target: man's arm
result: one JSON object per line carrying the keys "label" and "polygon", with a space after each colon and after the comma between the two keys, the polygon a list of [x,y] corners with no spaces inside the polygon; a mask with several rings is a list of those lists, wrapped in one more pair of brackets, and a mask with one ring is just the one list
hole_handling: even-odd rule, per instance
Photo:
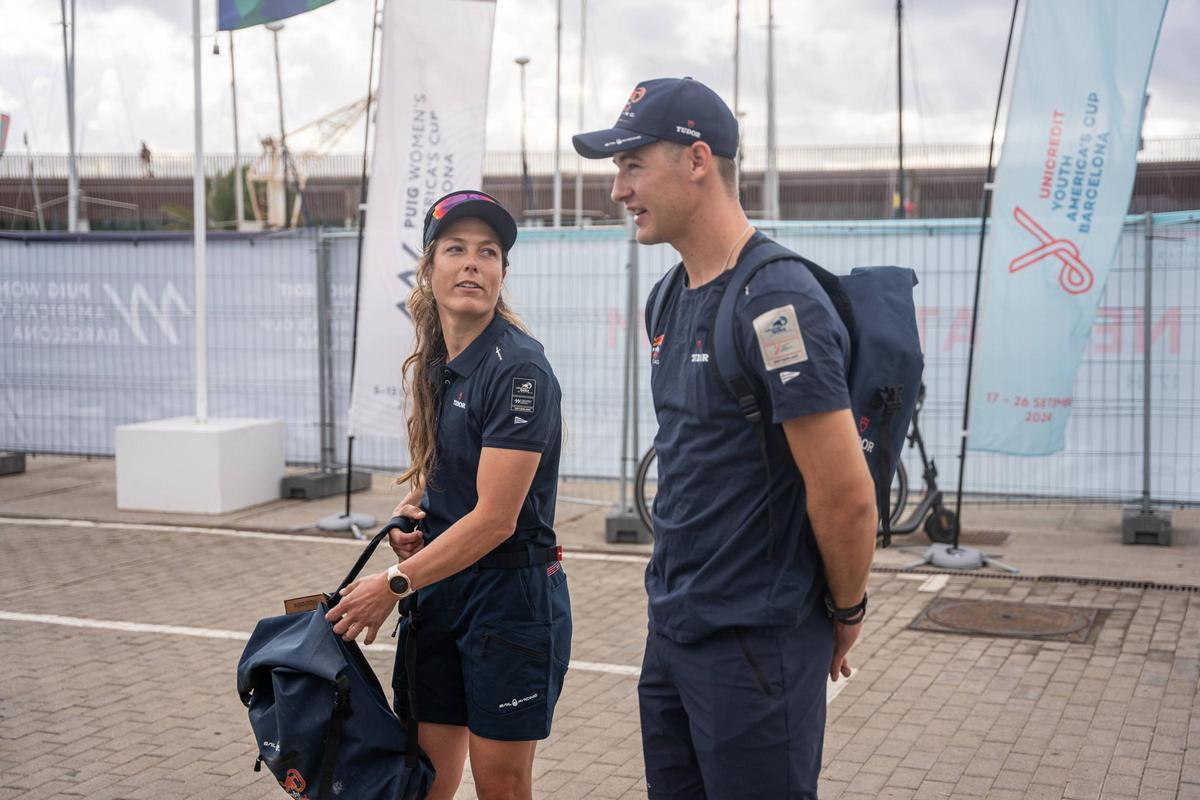
{"label": "man's arm", "polygon": [[[836,608],[847,608],[859,604],[865,592],[874,550],[878,522],[874,485],[862,453],[852,414],[848,409],[798,417],[782,423],[793,458],[804,479],[808,514],[824,566],[830,593]],[[838,674],[850,675],[845,656],[858,634],[858,626],[837,624],[831,676],[836,680]]]}

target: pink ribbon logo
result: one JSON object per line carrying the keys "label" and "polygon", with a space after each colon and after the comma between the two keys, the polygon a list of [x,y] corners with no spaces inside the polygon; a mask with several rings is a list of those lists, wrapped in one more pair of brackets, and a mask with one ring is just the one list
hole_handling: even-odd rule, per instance
{"label": "pink ribbon logo", "polygon": [[1057,259],[1061,264],[1059,281],[1063,289],[1070,294],[1076,295],[1088,292],[1094,286],[1094,276],[1087,264],[1082,261],[1078,248],[1072,241],[1053,237],[1017,205],[1014,209],[1014,217],[1019,225],[1035,237],[1040,243],[1037,247],[1011,261],[1009,265],[1009,273],[1014,273],[1052,257]]}

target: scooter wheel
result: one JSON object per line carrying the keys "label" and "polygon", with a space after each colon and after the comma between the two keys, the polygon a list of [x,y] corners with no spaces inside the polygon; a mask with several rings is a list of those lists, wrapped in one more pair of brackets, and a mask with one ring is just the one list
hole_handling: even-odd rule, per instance
{"label": "scooter wheel", "polygon": [[932,541],[938,543],[953,543],[958,526],[958,520],[956,514],[951,510],[942,508],[931,514],[924,523],[924,528],[928,538]]}

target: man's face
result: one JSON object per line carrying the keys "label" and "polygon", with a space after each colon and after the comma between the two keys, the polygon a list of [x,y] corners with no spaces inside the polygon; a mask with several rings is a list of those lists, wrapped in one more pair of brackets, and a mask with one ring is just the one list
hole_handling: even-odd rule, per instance
{"label": "man's face", "polygon": [[611,195],[613,201],[623,204],[628,212],[634,215],[637,241],[642,244],[654,244],[673,241],[686,228],[690,214],[690,205],[695,188],[689,178],[688,149],[661,142],[655,142],[636,149],[619,153],[613,159],[618,169]]}

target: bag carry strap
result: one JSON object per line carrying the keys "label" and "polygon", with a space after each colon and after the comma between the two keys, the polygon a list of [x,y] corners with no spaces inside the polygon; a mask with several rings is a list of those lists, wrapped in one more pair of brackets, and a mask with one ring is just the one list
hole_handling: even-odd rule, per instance
{"label": "bag carry strap", "polygon": [[352,715],[349,694],[349,680],[344,674],[337,676],[334,707],[326,730],[318,784],[317,800],[332,800],[333,773],[337,763],[342,741],[343,725],[345,720]]}
{"label": "bag carry strap", "polygon": [[903,406],[903,385],[887,385],[879,389],[877,397],[883,408],[880,424],[880,435],[881,457],[877,463],[877,474],[873,476],[875,481],[877,509],[880,516],[882,528],[882,547],[890,547],[891,537],[890,479],[893,467],[892,422],[896,414]]}
{"label": "bag carry strap", "polygon": [[420,614],[417,609],[417,592],[402,601],[401,614],[409,618],[410,624],[404,647],[404,665],[406,677],[407,710],[406,721],[406,736],[405,764],[412,770],[417,767],[419,748],[418,742],[419,732],[419,722],[417,714],[416,671],[417,645],[417,637],[420,618]]}
{"label": "bag carry strap", "polygon": [[392,530],[398,529],[409,534],[415,529],[418,521],[404,517],[398,516],[390,519],[365,548],[356,562],[339,586],[329,597],[327,607],[331,609],[340,601],[340,592],[354,581],[371,558],[379,544],[385,539]]}

